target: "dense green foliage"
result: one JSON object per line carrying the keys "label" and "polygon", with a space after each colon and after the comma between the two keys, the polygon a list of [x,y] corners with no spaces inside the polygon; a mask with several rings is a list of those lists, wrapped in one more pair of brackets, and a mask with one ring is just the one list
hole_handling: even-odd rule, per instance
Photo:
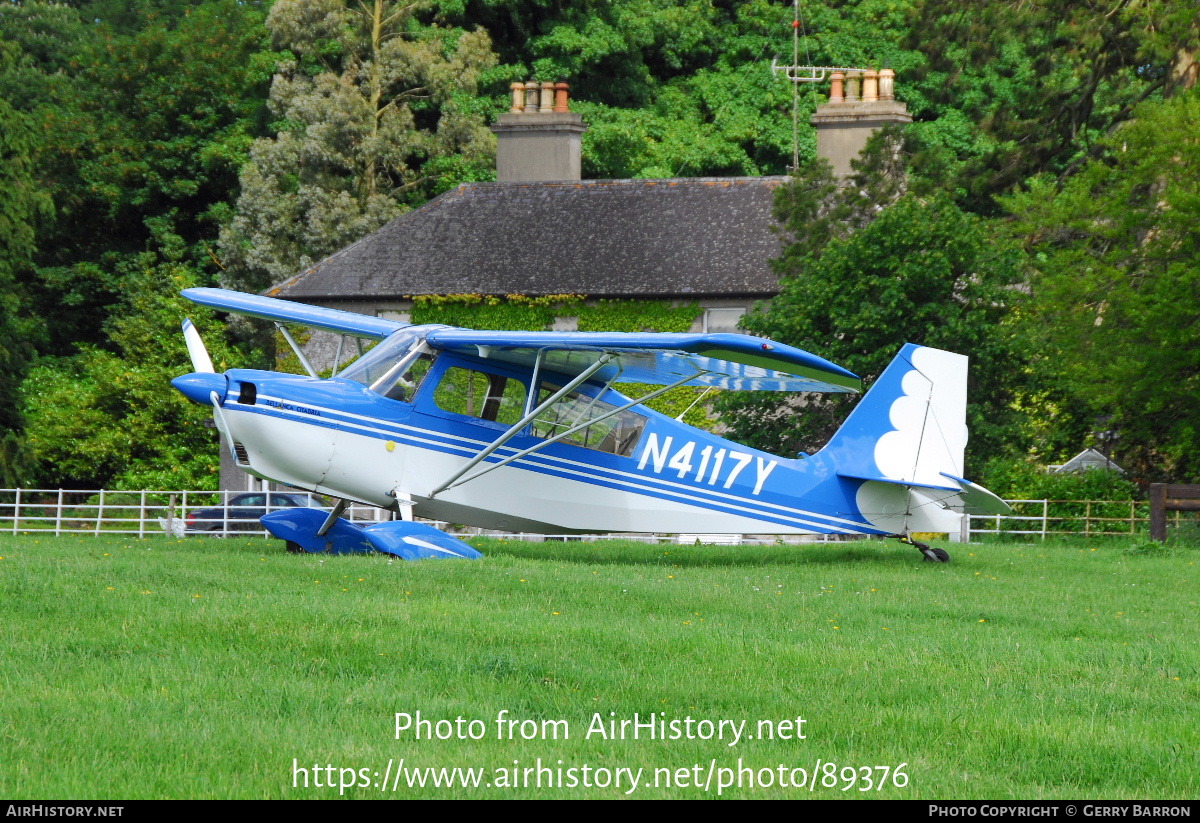
{"label": "dense green foliage", "polygon": [[[776,264],[783,286],[781,294],[743,322],[748,330],[828,357],[869,381],[878,376],[905,342],[969,353],[973,357],[967,418],[973,435],[972,456],[979,461],[1012,441],[1011,401],[1022,372],[1023,354],[1009,322],[1012,305],[1020,295],[1021,263],[1016,249],[995,242],[983,220],[960,209],[947,194],[905,190],[903,171],[891,167],[900,150],[888,132],[875,141],[851,186],[836,187],[827,167],[815,164],[780,193],[776,217],[795,237]],[[800,403],[765,392],[724,396],[720,408],[732,417],[731,435],[755,446],[787,455],[818,449],[831,435],[854,401],[838,395],[810,397]]]}
{"label": "dense green foliage", "polygon": [[1192,89],[1160,104],[1146,104],[1137,111],[1138,116],[1101,143],[1099,154],[1061,187],[1036,177],[1025,191],[1004,202],[1019,218],[1019,232],[1030,251],[1035,273],[1031,329],[1046,356],[1043,363],[1079,401],[1082,413],[1121,433],[1117,455],[1143,478],[1196,478],[1200,472],[1200,318],[1200,143],[1195,126],[1200,118],[1200,89]]}
{"label": "dense green foliage", "polygon": [[32,464],[28,470],[35,484],[61,484],[69,488],[107,487],[120,489],[215,488],[219,464],[216,431],[209,426],[210,410],[187,401],[176,392],[164,390],[188,358],[177,318],[190,315],[206,334],[209,351],[218,370],[237,366],[243,354],[226,348],[209,312],[186,302],[179,294],[180,290],[197,285],[195,272],[183,265],[166,263],[147,267],[124,282],[126,306],[108,325],[107,332],[117,351],[89,345],[71,357],[45,359],[32,369],[24,388],[24,409]]}
{"label": "dense green foliage", "polygon": [[988,462],[980,476],[989,489],[1007,499],[1094,500],[1110,500],[1117,501],[1138,499],[1142,496],[1136,484],[1117,471],[1093,468],[1073,473],[1053,473],[1042,466],[1021,458],[997,458]]}
{"label": "dense green foliage", "polygon": [[[584,175],[594,178],[783,174],[791,163],[793,89],[767,70],[772,57],[792,62],[792,5],[782,0],[619,0],[565,4],[534,0],[424,0],[408,4],[335,0],[11,0],[0,9],[0,483],[133,483],[140,476],[179,486],[209,482],[207,463],[179,458],[204,447],[161,380],[186,363],[173,341],[182,309],[167,308],[174,281],[262,288],[459,182],[492,177],[490,117],[506,108],[511,80],[566,78],[585,120]],[[1071,456],[1099,429],[1118,432],[1114,455],[1143,479],[1199,480],[1195,350],[1197,171],[1195,128],[1200,25],[1193,0],[1018,3],[998,0],[953,7],[936,0],[836,0],[803,6],[797,62],[814,65],[891,66],[915,123],[864,162],[860,184],[839,194],[812,166],[815,134],[807,122],[825,89],[806,84],[797,90],[799,173],[779,204],[787,247],[778,265],[785,291],[775,306],[748,319],[749,328],[811,348],[871,378],[902,339],[942,345],[972,355],[972,456],[1029,455],[1046,462]],[[781,415],[771,397],[729,405],[731,427],[756,444],[790,450],[817,445],[838,410],[811,400]],[[580,328],[665,327],[660,306],[633,320],[629,306],[580,314]],[[255,365],[267,344],[241,329],[232,363]],[[126,374],[142,375],[146,386],[120,402]],[[71,455],[71,443],[87,443],[92,459]],[[550,307],[528,305],[520,313],[544,316]]]}
{"label": "dense green foliage", "polygon": [[[49,203],[45,195],[37,190],[33,168],[33,157],[39,141],[29,117],[20,113],[4,100],[0,98],[0,484],[7,485],[15,481],[21,459],[22,445],[16,434],[22,422],[16,408],[18,388],[33,350],[31,343],[36,331],[36,324],[28,317],[23,292],[17,288],[17,277],[29,269],[35,248],[34,221],[46,211]],[[5,43],[0,43],[0,69],[11,64],[12,56]]]}

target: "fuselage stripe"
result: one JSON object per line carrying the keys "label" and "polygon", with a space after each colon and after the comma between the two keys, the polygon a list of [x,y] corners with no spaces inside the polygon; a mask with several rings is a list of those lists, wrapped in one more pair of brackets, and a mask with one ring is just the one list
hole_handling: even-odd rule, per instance
{"label": "fuselage stripe", "polygon": [[[752,501],[733,495],[677,484],[658,478],[646,477],[606,467],[601,467],[538,452],[514,462],[510,466],[540,473],[693,505],[697,504],[727,512],[790,526],[862,533],[881,533],[867,524],[821,513],[792,509],[765,501]],[[275,417],[374,439],[393,439],[408,446],[466,457],[473,457],[488,441],[408,426],[313,404],[287,400],[260,394],[256,405],[244,405],[235,401],[225,403],[225,410]],[[321,412],[320,416],[264,403],[263,401],[305,406]],[[497,462],[504,457],[516,453],[518,449],[505,446],[498,450],[484,462]],[[338,417],[371,422],[370,426]]]}

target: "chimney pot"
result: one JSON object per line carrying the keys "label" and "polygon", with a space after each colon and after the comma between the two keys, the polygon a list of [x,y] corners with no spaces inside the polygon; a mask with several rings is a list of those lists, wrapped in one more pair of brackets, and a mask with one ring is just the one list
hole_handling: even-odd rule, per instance
{"label": "chimney pot", "polygon": [[539,113],[539,84],[535,81],[529,80],[525,85],[525,100],[524,113]]}
{"label": "chimney pot", "polygon": [[856,103],[860,101],[861,76],[861,71],[853,70],[848,72],[845,86],[845,102],[852,103]]}
{"label": "chimney pot", "polygon": [[863,77],[862,98],[863,102],[877,102],[879,98],[878,72],[873,69],[867,69],[864,73]]}
{"label": "chimney pot", "polygon": [[845,76],[843,72],[836,71],[831,74],[831,86],[829,103],[843,103],[845,99],[844,94],[844,82]]}
{"label": "chimney pot", "polygon": [[554,83],[549,81],[541,82],[540,105],[540,111],[544,113],[551,113],[554,105]]}
{"label": "chimney pot", "polygon": [[890,101],[894,100],[894,82],[895,72],[890,68],[885,68],[880,70],[879,75],[879,99],[883,101]]}
{"label": "chimney pot", "polygon": [[518,82],[513,82],[510,86],[512,97],[512,104],[510,109],[510,113],[522,113],[524,110],[524,83]]}
{"label": "chimney pot", "polygon": [[555,99],[554,112],[559,113],[564,113],[569,112],[569,96],[568,98],[569,86],[567,82],[561,80],[554,84],[555,92]]}

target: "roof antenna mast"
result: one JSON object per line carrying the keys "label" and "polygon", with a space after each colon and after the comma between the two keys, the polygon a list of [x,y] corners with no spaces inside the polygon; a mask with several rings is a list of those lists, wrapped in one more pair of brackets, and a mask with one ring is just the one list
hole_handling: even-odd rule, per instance
{"label": "roof antenna mast", "polygon": [[[793,156],[790,171],[795,172],[799,166],[798,134],[799,114],[799,83],[823,82],[830,72],[862,71],[852,67],[817,66],[811,65],[812,59],[801,7],[801,0],[793,0],[794,15],[792,23],[793,37],[793,59],[791,65],[780,65],[778,55],[773,59],[771,68],[773,73],[777,75],[781,74],[793,83],[793,104],[792,108],[793,130]],[[799,66],[799,44],[802,35],[805,42],[806,58],[810,65]]]}

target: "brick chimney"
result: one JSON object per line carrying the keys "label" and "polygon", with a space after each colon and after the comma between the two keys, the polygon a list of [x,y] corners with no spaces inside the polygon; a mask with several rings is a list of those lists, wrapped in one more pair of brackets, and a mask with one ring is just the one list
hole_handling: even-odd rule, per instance
{"label": "brick chimney", "polygon": [[830,162],[837,176],[842,179],[852,173],[850,163],[859,156],[871,135],[878,129],[889,123],[908,123],[913,119],[904,104],[894,99],[894,71],[888,67],[880,70],[868,69],[834,70],[831,76],[831,91],[829,101],[819,106],[810,121],[817,129],[817,154]]}
{"label": "brick chimney", "polygon": [[580,114],[569,112],[568,84],[561,81],[554,83],[512,83],[512,106],[509,112],[500,116],[491,129],[497,134],[497,181],[505,182],[581,180],[581,135],[586,129]]}

